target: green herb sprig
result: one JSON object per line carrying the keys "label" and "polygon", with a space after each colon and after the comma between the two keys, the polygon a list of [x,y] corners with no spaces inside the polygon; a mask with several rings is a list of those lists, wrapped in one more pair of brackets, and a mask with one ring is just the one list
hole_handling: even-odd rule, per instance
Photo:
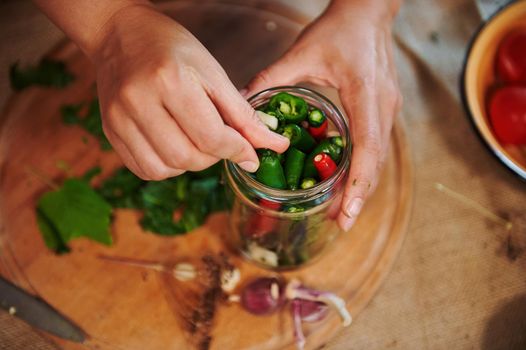
{"label": "green herb sprig", "polygon": [[21,69],[18,63],[11,64],[9,74],[11,85],[14,90],[19,91],[33,85],[60,88],[64,88],[74,81],[74,75],[67,70],[66,66],[63,62],[47,59],[42,59],[37,66],[29,66]]}

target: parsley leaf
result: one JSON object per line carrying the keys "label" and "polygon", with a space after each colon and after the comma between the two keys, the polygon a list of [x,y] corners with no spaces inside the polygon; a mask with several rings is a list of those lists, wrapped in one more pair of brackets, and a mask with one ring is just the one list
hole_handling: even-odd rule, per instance
{"label": "parsley leaf", "polygon": [[112,238],[109,231],[110,219],[112,208],[104,199],[91,188],[87,182],[79,179],[67,179],[58,190],[45,193],[39,200],[37,206],[38,222],[47,246],[57,252],[62,252],[67,249],[66,245],[72,238],[85,237],[107,245],[112,245]]}
{"label": "parsley leaf", "polygon": [[107,139],[103,131],[100,109],[98,99],[94,99],[88,104],[75,104],[62,106],[61,111],[63,123],[67,125],[78,125],[97,138],[103,151],[107,151],[113,148]]}
{"label": "parsley leaf", "polygon": [[[220,181],[221,171],[221,162],[199,172],[188,172],[179,176],[161,181],[143,181],[125,168],[120,168],[110,177],[105,180],[97,191],[110,203],[115,207],[140,209],[144,212],[140,223],[142,228],[151,232],[163,235],[178,235],[192,230],[202,225],[210,213],[226,209],[226,198],[224,188]],[[176,213],[180,214],[178,219],[174,218]]]}
{"label": "parsley leaf", "polygon": [[135,208],[137,209],[142,208],[142,204],[141,195],[139,191],[141,187],[145,184],[145,181],[139,178],[126,168],[122,167],[117,170],[113,175],[105,180],[97,190],[98,193],[109,203],[116,208]]}
{"label": "parsley leaf", "polygon": [[46,86],[50,87],[63,88],[70,84],[74,80],[74,76],[69,72],[63,62],[46,59],[44,59],[36,66],[31,66],[23,69],[19,67],[18,62],[11,65],[9,74],[12,88],[17,91],[22,90],[32,85]]}

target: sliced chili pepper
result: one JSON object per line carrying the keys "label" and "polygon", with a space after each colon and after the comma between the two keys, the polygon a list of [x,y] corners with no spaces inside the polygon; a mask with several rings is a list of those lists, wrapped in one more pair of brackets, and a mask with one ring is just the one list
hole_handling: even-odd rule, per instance
{"label": "sliced chili pepper", "polygon": [[303,128],[298,125],[294,124],[286,124],[283,129],[282,135],[290,139],[290,146],[294,147],[306,153],[313,149],[316,144],[316,142],[310,134]]}
{"label": "sliced chili pepper", "polygon": [[291,190],[297,190],[303,170],[306,154],[297,149],[291,146],[286,153],[285,165],[284,166],[285,175],[288,187]]}
{"label": "sliced chili pepper", "polygon": [[329,139],[331,143],[339,147],[343,148],[344,146],[343,140],[341,136],[332,136],[334,137],[330,137]]}
{"label": "sliced chili pepper", "polygon": [[326,119],[321,125],[317,127],[309,126],[308,129],[309,134],[315,139],[319,141],[320,140],[326,137],[328,128],[328,122]]}
{"label": "sliced chili pepper", "polygon": [[278,115],[281,114],[286,121],[297,124],[306,119],[308,111],[308,106],[305,100],[299,97],[290,94],[285,92],[280,92],[272,97],[269,102],[269,108],[275,111]]}
{"label": "sliced chili pepper", "polygon": [[337,168],[336,164],[329,155],[324,153],[319,153],[321,154],[316,155],[313,161],[313,163],[322,181],[327,179],[334,174]]}
{"label": "sliced chili pepper", "polygon": [[315,156],[321,153],[326,153],[330,155],[333,160],[337,163],[341,160],[342,148],[339,147],[332,143],[331,143],[329,139],[324,139],[315,147],[307,157],[305,163],[303,173],[303,177],[306,178],[310,177],[315,178],[318,174],[315,167],[314,168],[313,160]]}
{"label": "sliced chili pepper", "polygon": [[321,110],[317,109],[314,109],[309,113],[308,117],[308,121],[309,125],[316,128],[321,126],[326,120],[326,116],[325,115]]}
{"label": "sliced chili pepper", "polygon": [[258,181],[267,186],[272,187],[278,189],[286,189],[286,182],[284,173],[278,156],[276,152],[269,150],[260,150],[260,165],[256,173],[256,177]]}
{"label": "sliced chili pepper", "polygon": [[300,187],[303,189],[308,189],[313,187],[317,182],[314,178],[304,178],[301,183]]}
{"label": "sliced chili pepper", "polygon": [[305,210],[306,209],[300,206],[288,206],[285,211],[288,213],[295,213],[304,212]]}

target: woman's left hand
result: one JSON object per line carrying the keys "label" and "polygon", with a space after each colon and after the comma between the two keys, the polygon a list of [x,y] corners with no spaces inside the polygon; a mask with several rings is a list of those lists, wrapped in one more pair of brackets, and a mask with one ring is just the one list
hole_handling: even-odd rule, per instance
{"label": "woman's left hand", "polygon": [[396,68],[393,61],[391,28],[392,20],[399,7],[398,0],[389,1],[381,0],[364,1],[334,0],[322,16],[306,28],[291,48],[276,62],[259,73],[248,85],[243,94],[249,96],[266,88],[305,82],[336,88],[350,121],[353,150],[349,177],[345,187],[341,210],[337,220],[341,228],[347,231],[353,225],[362,208],[364,202],[375,189],[378,179],[379,172],[386,159],[391,131],[394,119],[401,107],[402,100],[397,80]]}

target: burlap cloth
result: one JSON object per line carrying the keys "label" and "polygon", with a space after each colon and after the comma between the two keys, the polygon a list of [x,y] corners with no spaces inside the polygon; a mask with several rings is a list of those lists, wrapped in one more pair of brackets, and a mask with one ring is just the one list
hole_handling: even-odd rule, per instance
{"label": "burlap cloth", "polygon": [[[397,61],[405,103],[402,115],[412,147],[416,174],[414,210],[407,238],[391,273],[376,296],[351,327],[341,332],[326,348],[337,349],[526,349],[526,267],[525,232],[517,232],[511,237],[503,228],[487,219],[476,210],[436,190],[434,184],[439,182],[479,203],[493,212],[502,215],[526,214],[526,183],[518,179],[489,154],[475,134],[461,106],[459,94],[459,77],[467,43],[481,21],[473,0],[406,0],[396,23]],[[10,92],[6,78],[9,64],[16,60],[40,56],[64,36],[27,1],[0,1],[1,40],[0,45],[0,89],[2,106]],[[0,349],[53,349],[41,337],[20,321],[2,312],[0,316]],[[323,6],[324,0],[308,2],[305,13],[314,14]]]}

